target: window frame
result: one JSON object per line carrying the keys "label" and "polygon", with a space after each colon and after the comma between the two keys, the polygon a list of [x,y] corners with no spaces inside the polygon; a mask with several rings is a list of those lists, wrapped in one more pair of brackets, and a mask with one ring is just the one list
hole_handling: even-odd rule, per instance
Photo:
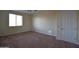
{"label": "window frame", "polygon": [[[23,25],[23,15],[14,13],[10,13],[8,14],[12,14],[16,15],[15,21],[16,19],[15,23],[17,24],[17,15],[22,16],[22,25],[20,26],[17,25],[13,26],[7,25],[10,27],[22,27]],[[9,22],[8,24],[10,24]],[[10,22],[10,19],[9,20]]]}

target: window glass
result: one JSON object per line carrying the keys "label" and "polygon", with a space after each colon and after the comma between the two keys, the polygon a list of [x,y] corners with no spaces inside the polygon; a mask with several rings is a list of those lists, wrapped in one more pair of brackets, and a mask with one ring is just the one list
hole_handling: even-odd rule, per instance
{"label": "window glass", "polygon": [[14,14],[9,14],[9,26],[16,26],[16,22],[15,24],[16,20],[16,15]]}
{"label": "window glass", "polygon": [[17,17],[17,20],[16,23],[17,21],[16,25],[18,26],[22,26],[22,16],[21,15],[17,15],[16,19]]}

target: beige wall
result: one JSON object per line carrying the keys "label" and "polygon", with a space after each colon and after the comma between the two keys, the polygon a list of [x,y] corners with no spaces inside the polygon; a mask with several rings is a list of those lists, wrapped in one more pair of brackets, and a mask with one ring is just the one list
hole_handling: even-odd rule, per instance
{"label": "beige wall", "polygon": [[[17,27],[9,27],[9,12],[11,11],[0,11],[0,35],[7,35],[21,32],[30,31],[32,30],[32,16],[27,14],[21,14],[23,17],[23,26]],[[15,13],[19,14],[16,12],[15,12]]]}
{"label": "beige wall", "polygon": [[2,22],[1,21],[2,21],[1,17],[2,19],[1,14],[2,16],[2,12],[0,12],[0,35],[2,34]]}
{"label": "beige wall", "polygon": [[43,10],[42,12],[42,10],[37,13],[38,14],[33,15],[33,29],[34,31],[46,34],[54,36],[58,35],[57,34],[57,18],[56,20],[57,16],[56,11],[47,11]]}

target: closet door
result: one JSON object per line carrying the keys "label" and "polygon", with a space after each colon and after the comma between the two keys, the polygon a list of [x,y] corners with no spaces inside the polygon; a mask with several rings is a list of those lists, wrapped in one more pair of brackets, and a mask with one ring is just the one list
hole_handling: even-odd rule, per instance
{"label": "closet door", "polygon": [[57,37],[58,35],[58,39],[71,42],[75,43],[77,38],[77,16],[76,11],[59,11],[58,20],[58,28],[57,33],[58,31],[57,35],[58,33]]}

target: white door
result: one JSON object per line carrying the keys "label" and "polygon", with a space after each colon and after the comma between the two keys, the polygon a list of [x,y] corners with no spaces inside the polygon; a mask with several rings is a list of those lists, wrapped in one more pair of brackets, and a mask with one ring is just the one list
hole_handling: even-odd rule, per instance
{"label": "white door", "polygon": [[77,38],[77,16],[76,11],[69,11],[65,10],[67,11],[59,11],[58,20],[58,25],[57,23],[58,27],[57,33],[58,32],[57,34],[59,35],[57,35],[58,37],[58,39],[71,42],[75,43]]}

